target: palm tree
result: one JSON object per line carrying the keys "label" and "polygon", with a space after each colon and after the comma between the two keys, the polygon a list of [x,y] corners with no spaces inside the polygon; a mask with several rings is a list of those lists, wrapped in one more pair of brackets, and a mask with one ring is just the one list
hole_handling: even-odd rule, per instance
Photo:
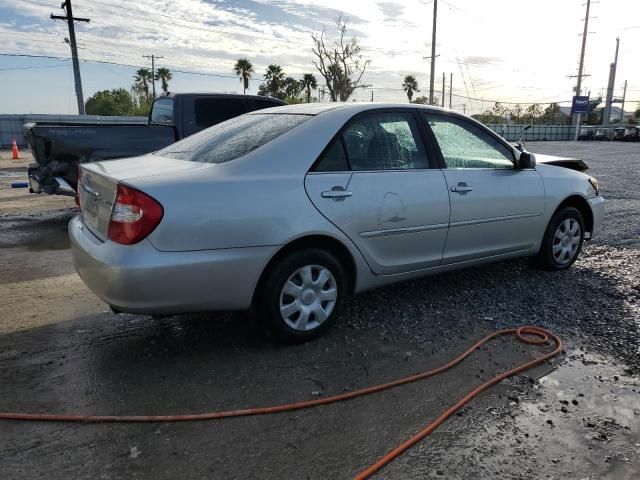
{"label": "palm tree", "polygon": [[301,91],[302,87],[299,81],[296,80],[292,77],[286,77],[284,81],[283,88],[285,95],[285,97],[292,100],[295,99],[297,100]]}
{"label": "palm tree", "polygon": [[318,88],[316,77],[310,73],[306,73],[300,81],[301,88],[306,90],[306,102],[309,103],[311,96],[311,90],[314,90]]}
{"label": "palm tree", "polygon": [[240,78],[243,83],[243,93],[246,93],[246,91],[249,87],[249,80],[254,70],[252,63],[246,58],[239,58],[234,66],[234,71]]}
{"label": "palm tree", "polygon": [[145,97],[148,101],[149,97],[149,83],[152,79],[152,76],[150,70],[146,68],[141,68],[136,71],[136,74],[134,78],[135,82],[135,87],[144,92]]}
{"label": "palm tree", "polygon": [[162,82],[161,85],[163,91],[166,95],[168,92],[168,83],[172,78],[172,74],[168,68],[160,67],[156,72],[155,76],[155,80],[158,80]]}
{"label": "palm tree", "polygon": [[418,85],[416,78],[412,75],[407,75],[404,79],[402,86],[407,95],[409,102],[411,103],[414,92],[419,92]]}
{"label": "palm tree", "polygon": [[272,96],[277,97],[281,96],[281,90],[283,86],[285,78],[285,74],[281,66],[274,64],[268,65],[268,67],[264,76],[266,83],[266,89],[268,93]]}

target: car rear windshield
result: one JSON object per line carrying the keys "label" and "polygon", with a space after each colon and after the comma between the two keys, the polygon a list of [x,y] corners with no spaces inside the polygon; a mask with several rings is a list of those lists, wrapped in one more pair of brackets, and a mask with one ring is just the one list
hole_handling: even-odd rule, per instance
{"label": "car rear windshield", "polygon": [[206,163],[224,163],[240,157],[269,142],[312,117],[308,115],[288,114],[251,114],[237,117],[211,127],[184,139],[156,152],[157,155],[183,160]]}

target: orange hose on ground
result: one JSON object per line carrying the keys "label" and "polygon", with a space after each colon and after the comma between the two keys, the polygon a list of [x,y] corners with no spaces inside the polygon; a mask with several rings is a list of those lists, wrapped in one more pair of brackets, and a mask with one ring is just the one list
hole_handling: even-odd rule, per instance
{"label": "orange hose on ground", "polygon": [[339,402],[374,393],[427,378],[443,372],[459,364],[474,351],[492,339],[502,335],[515,334],[516,338],[523,343],[537,345],[545,343],[551,338],[557,347],[552,351],[502,373],[483,383],[471,391],[427,425],[419,432],[388,453],[379,460],[358,474],[353,480],[365,480],[412,446],[430,434],[448,418],[477,395],[505,379],[538,365],[559,354],[562,349],[562,342],[559,337],[541,327],[521,326],[523,327],[500,330],[490,334],[478,341],[468,349],[440,367],[392,381],[329,397],[281,405],[196,414],[170,415],[126,415],[120,416],[98,415],[75,415],[24,413],[0,413],[0,420],[45,421],[95,423],[107,422],[118,423],[145,422],[174,422],[221,419],[225,418],[269,414],[302,409]]}

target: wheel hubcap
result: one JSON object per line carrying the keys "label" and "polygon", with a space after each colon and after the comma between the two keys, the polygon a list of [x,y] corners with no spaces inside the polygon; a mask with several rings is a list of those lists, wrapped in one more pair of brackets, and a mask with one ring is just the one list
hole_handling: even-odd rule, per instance
{"label": "wheel hubcap", "polygon": [[555,260],[561,265],[566,264],[573,260],[577,253],[582,234],[579,222],[572,218],[568,218],[561,222],[555,233],[553,241],[552,252]]}
{"label": "wheel hubcap", "polygon": [[295,271],[283,285],[280,296],[280,312],[282,318],[288,326],[295,330],[304,331],[313,330],[322,324],[332,313],[337,300],[337,285],[334,276],[327,268],[317,265],[307,265]]}

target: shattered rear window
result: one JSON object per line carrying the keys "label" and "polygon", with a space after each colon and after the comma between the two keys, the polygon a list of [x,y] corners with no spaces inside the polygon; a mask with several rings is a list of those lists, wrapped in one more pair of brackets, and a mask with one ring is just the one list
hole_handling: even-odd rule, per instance
{"label": "shattered rear window", "polygon": [[205,163],[223,163],[236,159],[249,153],[259,147],[266,144],[312,117],[311,115],[289,114],[251,114],[237,117],[204,130],[175,143],[154,153],[158,155],[183,160]]}

